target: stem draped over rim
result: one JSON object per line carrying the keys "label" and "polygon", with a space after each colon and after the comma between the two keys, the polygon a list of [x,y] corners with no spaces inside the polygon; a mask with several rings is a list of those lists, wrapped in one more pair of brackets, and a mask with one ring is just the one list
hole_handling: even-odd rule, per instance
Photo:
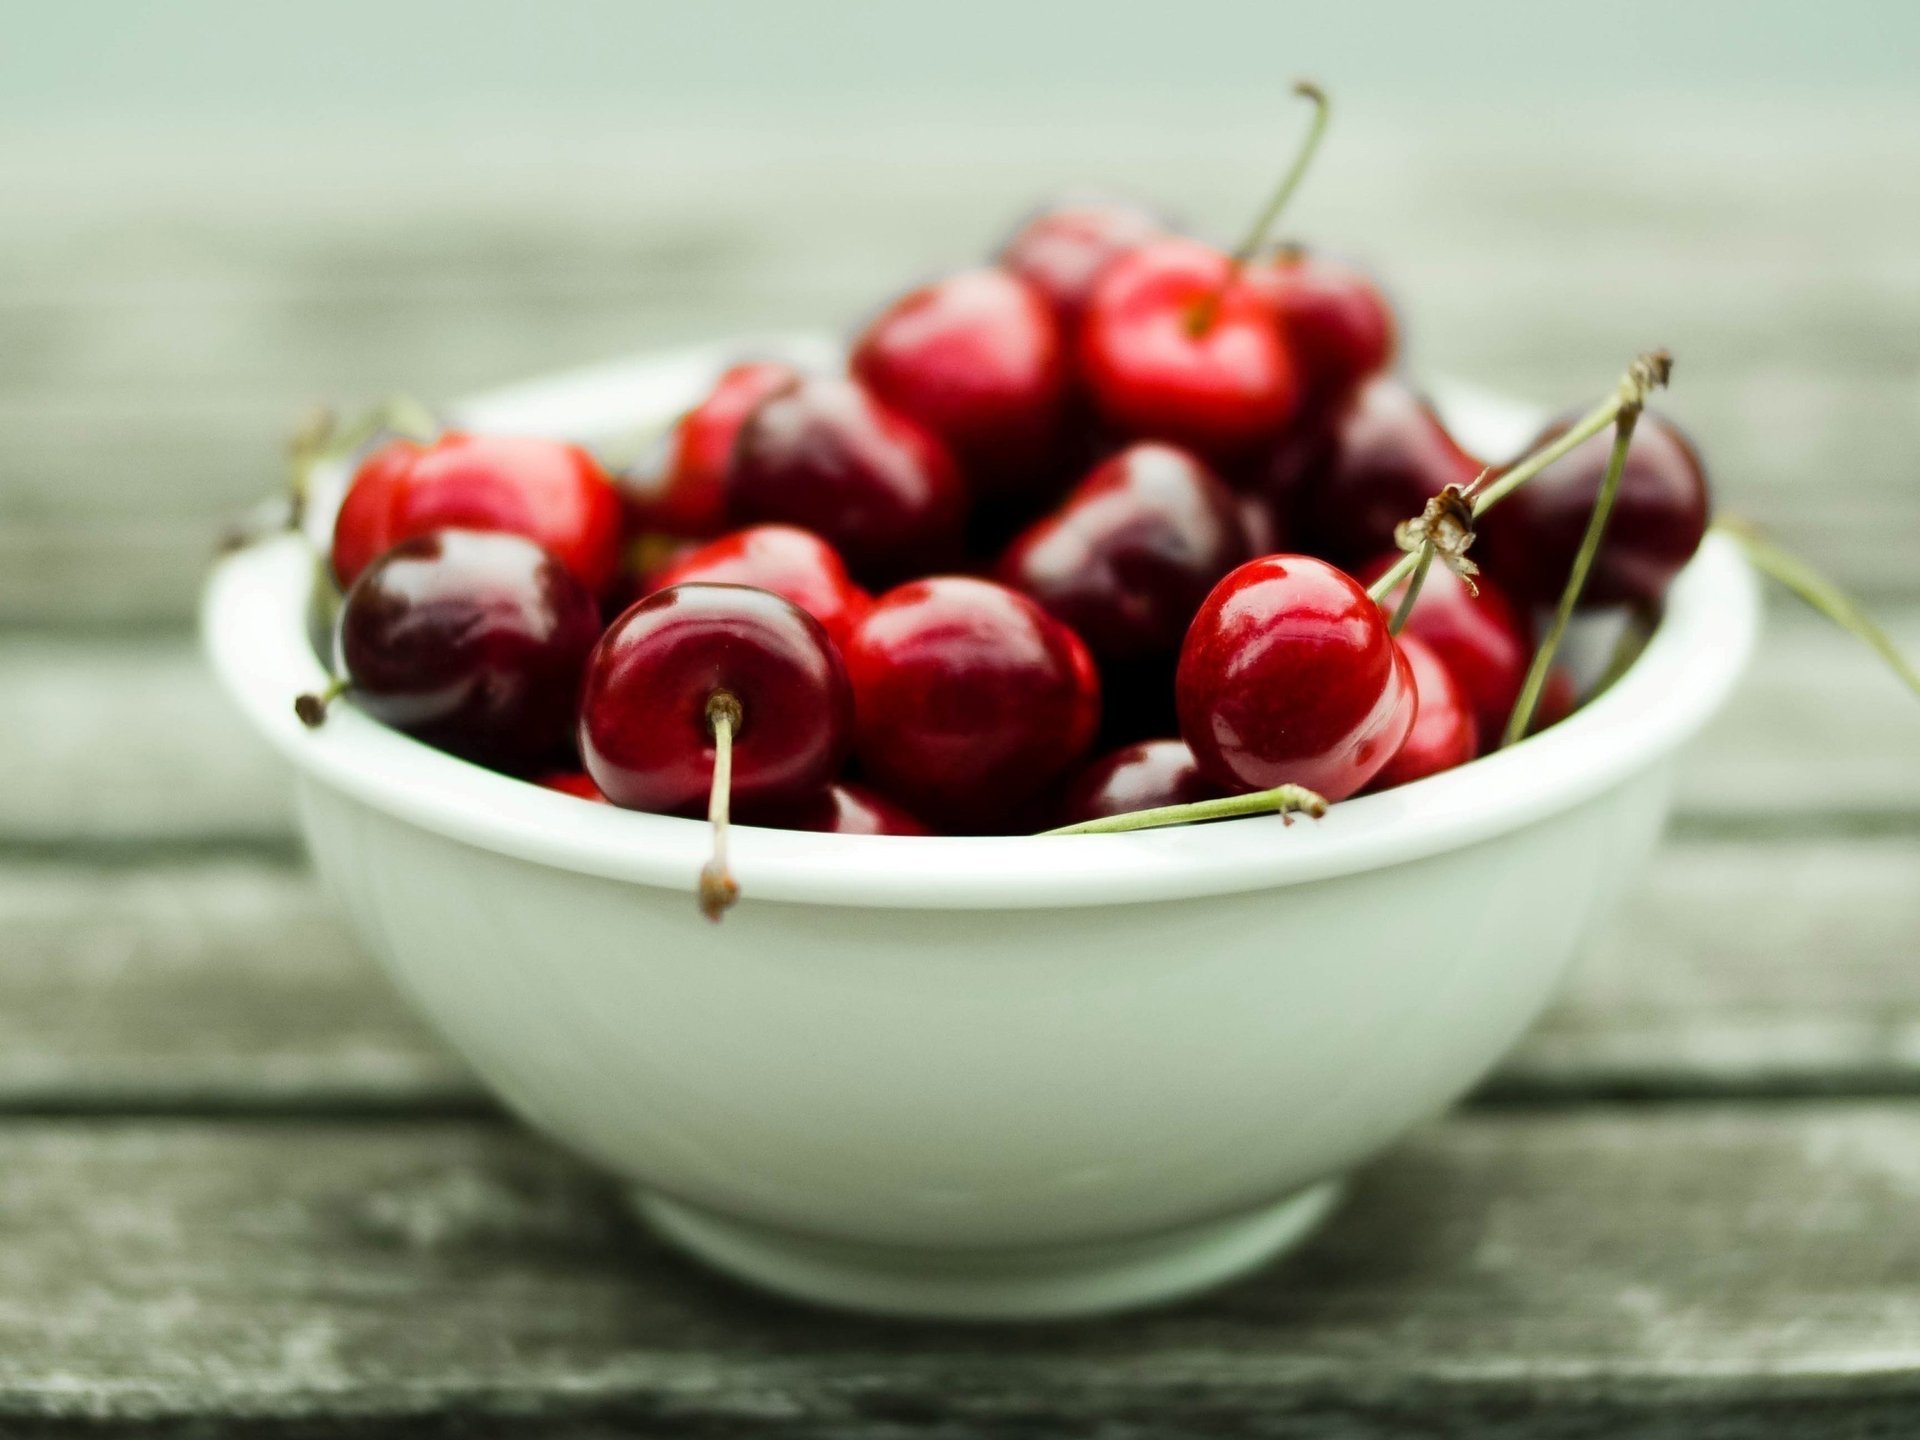
{"label": "stem draped over rim", "polygon": [[1110,816],[1040,832],[1044,835],[1067,835],[1123,832],[1274,812],[1287,824],[1295,813],[1317,818],[1324,815],[1329,803],[1316,792],[1297,785],[1283,785],[1273,789],[1179,805],[1158,807]]}
{"label": "stem draped over rim", "polygon": [[739,887],[729,871],[728,856],[733,739],[743,714],[738,699],[728,690],[716,690],[707,700],[706,717],[716,744],[708,812],[713,838],[712,855],[700,872],[697,896],[700,909],[707,919],[717,924],[739,897]]}

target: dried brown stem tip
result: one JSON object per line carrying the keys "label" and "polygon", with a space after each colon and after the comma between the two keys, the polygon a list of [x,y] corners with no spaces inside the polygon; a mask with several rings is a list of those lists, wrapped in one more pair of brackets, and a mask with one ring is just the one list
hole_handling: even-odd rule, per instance
{"label": "dried brown stem tip", "polygon": [[1450,484],[1429,500],[1421,516],[1398,523],[1394,534],[1395,542],[1403,551],[1414,552],[1430,546],[1437,558],[1474,589],[1472,578],[1479,573],[1477,565],[1466,556],[1475,538],[1474,509],[1463,486]]}

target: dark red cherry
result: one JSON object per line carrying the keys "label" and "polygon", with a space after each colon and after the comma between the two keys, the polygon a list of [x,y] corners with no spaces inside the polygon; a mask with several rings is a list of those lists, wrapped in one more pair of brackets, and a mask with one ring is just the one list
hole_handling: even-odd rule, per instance
{"label": "dark red cherry", "polygon": [[1063,826],[1140,810],[1191,803],[1219,797],[1221,789],[1202,774],[1190,748],[1179,739],[1158,739],[1135,743],[1110,752],[1089,763],[1070,784],[1056,823]]}
{"label": "dark red cherry", "polygon": [[[1634,432],[1618,493],[1582,595],[1582,606],[1656,603],[1701,543],[1710,514],[1705,470],[1695,447],[1672,422],[1650,413],[1642,415]],[[1549,606],[1558,602],[1603,481],[1614,437],[1610,429],[1593,436],[1514,491],[1482,517],[1473,554],[1520,602]],[[1571,422],[1565,417],[1546,428],[1522,453],[1529,453],[1564,433]]]}
{"label": "dark red cherry", "polygon": [[1238,793],[1296,783],[1335,801],[1353,794],[1385,766],[1404,741],[1414,722],[1416,700],[1408,662],[1387,631],[1387,618],[1351,577],[1322,560],[1295,554],[1257,558],[1228,575],[1212,592],[1193,621],[1180,657],[1175,688],[1181,731],[1205,774],[1224,789]]}
{"label": "dark red cherry", "polygon": [[678,419],[656,454],[619,479],[620,492],[628,507],[629,529],[700,538],[715,536],[727,527],[727,477],[736,437],[746,418],[763,400],[800,378],[796,368],[778,361],[756,360],[738,364],[723,372],[705,398]]}
{"label": "dark red cherry", "polygon": [[[514,534],[444,529],[402,540],[361,572],[343,603],[334,633],[337,682],[367,714],[439,748],[489,766],[516,771],[551,763],[570,735],[583,666],[600,630],[596,600],[567,567],[532,542]],[[324,698],[301,697],[301,717],[316,725],[325,712]]]}
{"label": "dark red cherry", "polygon": [[1455,441],[1427,402],[1395,377],[1382,376],[1366,384],[1339,413],[1321,449],[1295,483],[1294,500],[1299,539],[1311,550],[1345,566],[1357,565],[1394,546],[1394,529],[1400,522],[1420,516],[1428,500],[1449,484],[1469,485],[1484,467]]}
{"label": "dark red cherry", "polygon": [[1073,490],[1062,507],[1018,537],[1000,561],[999,579],[1032,598],[1075,631],[1101,661],[1125,662],[1175,654],[1194,612],[1218,580],[1250,555],[1236,497],[1198,458],[1162,443],[1139,443],[1102,462]]}
{"label": "dark red cherry", "polygon": [[1278,508],[1262,494],[1242,492],[1236,497],[1242,529],[1247,539],[1248,555],[1252,557],[1281,552],[1286,546],[1286,534]]}
{"label": "dark red cherry", "polygon": [[585,771],[569,770],[553,772],[536,778],[535,783],[544,788],[599,804],[611,803]]}
{"label": "dark red cherry", "polygon": [[954,563],[962,550],[967,495],[957,465],[941,441],[925,427],[874,398],[858,381],[823,377],[803,380],[765,400],[741,427],[729,480],[729,508],[733,524],[786,523],[814,531],[829,541],[863,583],[878,583]]}
{"label": "dark red cherry", "polygon": [[814,799],[764,814],[753,814],[742,818],[763,827],[825,833],[868,835],[931,835],[931,830],[898,804],[867,787],[845,782],[834,783]]}
{"label": "dark red cherry", "polygon": [[399,542],[441,528],[521,534],[548,551],[597,595],[607,590],[620,559],[621,509],[618,495],[596,460],[579,446],[542,438],[449,432],[427,445],[400,439],[372,453],[359,469],[336,518],[331,559],[339,585],[349,588],[371,561]]}
{"label": "dark red cherry", "polygon": [[1472,760],[1478,752],[1476,720],[1464,691],[1436,651],[1403,631],[1396,641],[1406,657],[1417,698],[1417,715],[1405,741],[1367,787],[1371,791],[1385,790],[1443,772]]}
{"label": "dark red cherry", "polygon": [[876,397],[939,435],[965,469],[976,494],[992,495],[1023,491],[1047,468],[1060,447],[1069,387],[1067,358],[1053,313],[1041,295],[1018,276],[996,267],[959,273],[906,294],[875,318],[855,342],[850,361],[852,371]]}
{"label": "dark red cherry", "polygon": [[1000,250],[998,263],[1033,286],[1051,307],[1064,335],[1073,334],[1096,279],[1109,262],[1167,231],[1167,222],[1146,207],[1122,200],[1090,198],[1078,200],[1067,199],[1041,210],[1022,225]]}
{"label": "dark red cherry", "polygon": [[[1479,749],[1489,751],[1498,743],[1522,687],[1533,648],[1528,629],[1498,586],[1483,574],[1475,579],[1476,592],[1441,563],[1432,564],[1402,635],[1417,638],[1437,654],[1464,693],[1475,718]],[[1356,578],[1368,587],[1398,560],[1398,553],[1382,555],[1356,573]],[[1405,588],[1402,584],[1380,603],[1389,617],[1396,612]]]}
{"label": "dark red cherry", "polygon": [[962,577],[941,577],[908,583],[880,596],[856,628],[845,657],[856,698],[858,759],[867,778],[939,829],[980,833],[1001,830],[1081,759],[1099,727],[1099,682],[1090,656],[1079,638],[1029,599],[992,582]]}
{"label": "dark red cherry", "polygon": [[734,532],[680,556],[647,578],[645,594],[685,583],[698,582],[753,586],[785,597],[818,620],[837,646],[844,647],[854,624],[872,599],[854,583],[833,547],[813,533],[784,525],[761,525]]}
{"label": "dark red cherry", "polygon": [[1301,391],[1295,367],[1280,337],[1277,318],[1265,291],[1245,278],[1226,254],[1190,239],[1164,238],[1141,246],[1106,267],[1089,298],[1079,340],[1083,379],[1101,416],[1126,437],[1170,440],[1217,462],[1235,458],[1276,440],[1294,414]]}
{"label": "dark red cherry", "polygon": [[1255,283],[1267,285],[1283,336],[1302,374],[1304,388],[1316,403],[1330,403],[1352,392],[1364,380],[1387,369],[1394,357],[1398,339],[1392,309],[1373,280],[1355,268],[1290,248],[1248,271]]}
{"label": "dark red cherry", "polygon": [[1567,718],[1578,708],[1580,700],[1579,689],[1570,671],[1560,666],[1555,666],[1549,670],[1541,690],[1530,730],[1534,734]]}
{"label": "dark red cherry", "polygon": [[731,697],[734,706],[731,795],[741,810],[803,803],[830,784],[846,755],[852,734],[851,696],[839,654],[819,623],[791,602],[768,591],[733,585],[685,584],[650,595],[627,610],[607,630],[588,661],[580,708],[579,745],[585,768],[611,801],[627,808],[682,815],[702,813],[708,803],[717,757],[712,709],[719,697]]}

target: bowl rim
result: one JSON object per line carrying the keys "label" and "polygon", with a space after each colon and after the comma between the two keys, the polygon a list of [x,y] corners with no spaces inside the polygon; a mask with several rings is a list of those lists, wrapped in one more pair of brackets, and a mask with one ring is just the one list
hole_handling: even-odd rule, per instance
{"label": "bowl rim", "polygon": [[[1270,815],[1181,828],[1090,836],[873,837],[735,827],[731,861],[747,900],[884,908],[1044,908],[1162,901],[1282,887],[1400,864],[1504,834],[1579,805],[1659,762],[1700,729],[1731,692],[1756,641],[1760,604],[1755,577],[1731,540],[1711,533],[1670,590],[1663,616],[1642,654],[1617,681],[1562,722],[1519,745],[1410,785],[1341,802],[1323,820],[1286,825]],[[303,776],[389,816],[480,849],[582,874],[690,892],[709,845],[706,823],[590,804],[460,760],[383,726],[350,705],[337,706],[324,727],[310,731],[295,716],[291,699],[328,681],[308,639],[308,611],[318,560],[310,538],[291,532],[220,559],[207,582],[200,613],[204,646],[219,681],[249,721]],[[740,353],[764,353],[779,344],[742,342],[659,354],[517,387],[457,407],[458,424],[577,436],[591,414],[675,413],[715,369]],[[1506,411],[1491,421],[1512,433],[1520,410],[1511,403],[1455,390],[1451,405]]]}

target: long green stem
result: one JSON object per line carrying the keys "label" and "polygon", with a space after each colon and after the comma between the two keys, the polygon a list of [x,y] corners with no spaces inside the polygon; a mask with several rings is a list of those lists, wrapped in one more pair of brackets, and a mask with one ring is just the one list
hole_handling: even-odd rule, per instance
{"label": "long green stem", "polygon": [[1535,652],[1500,743],[1503,748],[1517,742],[1527,734],[1539,697],[1586,583],[1618,493],[1640,408],[1637,404],[1620,410],[1615,423],[1615,437],[1605,475],[1548,631]]}
{"label": "long green stem", "polygon": [[1398,636],[1408,622],[1431,567],[1435,554],[1435,546],[1430,539],[1420,545],[1415,563],[1404,594],[1389,623],[1389,633]]}
{"label": "long green stem", "polygon": [[1041,832],[1047,835],[1116,833],[1275,812],[1285,818],[1297,813],[1317,818],[1325,814],[1328,802],[1316,792],[1297,785],[1283,785],[1273,789],[1180,805],[1158,807],[1111,816]]}
{"label": "long green stem", "polygon": [[1715,520],[1713,528],[1734,538],[1754,566],[1790,590],[1797,598],[1875,650],[1914,693],[1920,694],[1920,673],[1879,625],[1831,580],[1779,545],[1748,520],[1723,515]]}

